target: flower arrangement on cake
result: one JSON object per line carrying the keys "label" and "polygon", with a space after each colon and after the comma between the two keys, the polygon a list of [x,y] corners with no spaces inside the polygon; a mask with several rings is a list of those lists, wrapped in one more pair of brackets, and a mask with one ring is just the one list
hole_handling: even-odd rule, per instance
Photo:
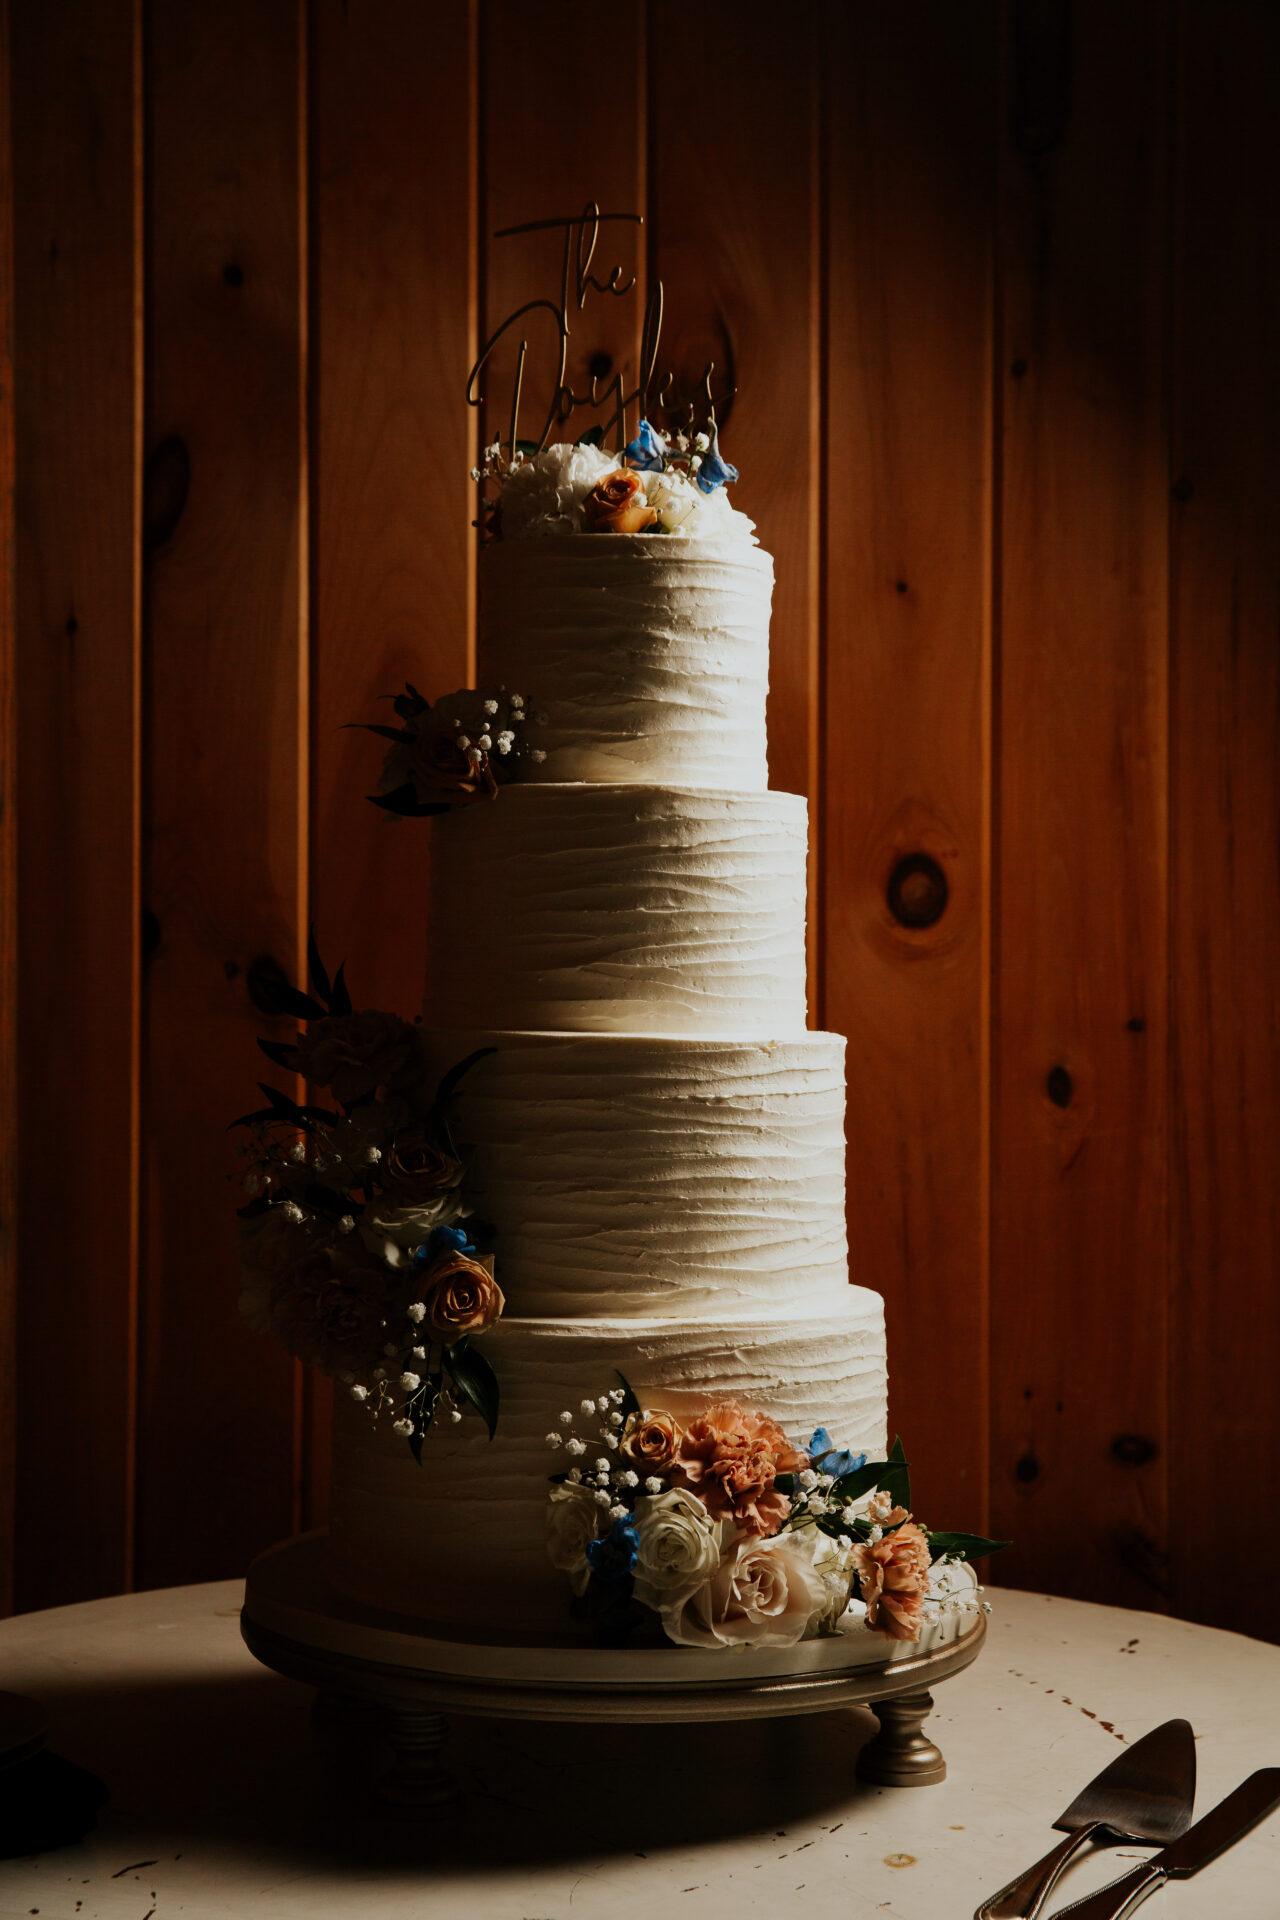
{"label": "flower arrangement on cake", "polygon": [[500,788],[518,776],[523,763],[541,763],[546,754],[529,743],[525,730],[529,724],[546,724],[546,715],[530,710],[520,693],[463,689],[430,702],[409,682],[402,693],[389,697],[401,725],[350,723],[391,742],[384,763],[378,794],[368,796],[372,803],[395,817],[429,817],[481,799],[493,799]]}
{"label": "flower arrangement on cake", "polygon": [[774,1419],[732,1401],[711,1405],[682,1422],[666,1411],[643,1407],[621,1373],[619,1386],[562,1413],[547,1443],[574,1463],[552,1478],[547,1513],[549,1557],[567,1576],[578,1615],[596,1621],[603,1639],[617,1645],[655,1618],[669,1642],[703,1648],[786,1646],[835,1631],[853,1605],[868,1628],[891,1640],[912,1641],[944,1613],[985,1607],[980,1588],[957,1589],[949,1570],[983,1557],[1008,1543],[925,1528],[912,1517],[909,1468],[900,1440],[879,1463],[838,1448],[820,1426],[804,1444],[790,1440]]}
{"label": "flower arrangement on cake", "polygon": [[619,454],[603,446],[602,428],[593,427],[576,442],[545,446],[523,441],[512,450],[499,441],[486,448],[481,465],[472,470],[472,478],[481,488],[481,529],[490,537],[508,539],[571,533],[712,536],[750,541],[754,523],[731,506],[725,488],[738,479],[738,471],[720,453],[714,419],[701,431],[664,433],[642,418],[635,436]]}
{"label": "flower arrangement on cake", "polygon": [[255,1329],[273,1334],[291,1354],[342,1382],[375,1420],[386,1416],[420,1462],[424,1438],[437,1414],[455,1423],[474,1407],[493,1436],[499,1409],[499,1384],[478,1342],[500,1317],[505,1302],[494,1275],[491,1228],[472,1217],[465,1198],[466,1166],[451,1129],[450,1104],[467,1072],[492,1048],[477,1049],[437,1079],[427,1066],[420,1030],[392,1012],[354,1009],[341,967],[331,981],[312,938],[309,948],[311,993],[281,982],[271,989],[271,1010],[304,1023],[296,1041],[258,1040],[271,1062],[329,1092],[335,1105],[303,1104],[268,1083],[258,1083],[269,1104],[231,1123],[249,1132],[240,1152],[248,1201],[238,1210],[243,1315]]}

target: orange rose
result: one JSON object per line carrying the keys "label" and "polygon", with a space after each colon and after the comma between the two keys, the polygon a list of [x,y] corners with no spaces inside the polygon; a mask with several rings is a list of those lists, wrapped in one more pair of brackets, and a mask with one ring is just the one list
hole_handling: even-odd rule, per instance
{"label": "orange rose", "polygon": [[670,1467],[677,1458],[682,1436],[681,1431],[673,1416],[667,1412],[645,1410],[628,1416],[620,1438],[619,1452],[631,1467],[646,1475],[658,1473]]}
{"label": "orange rose", "polygon": [[891,1639],[907,1641],[919,1639],[923,1624],[923,1604],[928,1584],[931,1563],[927,1539],[916,1524],[908,1519],[879,1540],[860,1542],[854,1546],[852,1557],[866,1611],[867,1624]]}
{"label": "orange rose", "polygon": [[505,1300],[490,1271],[491,1263],[483,1263],[457,1252],[446,1252],[438,1257],[426,1273],[421,1299],[426,1311],[421,1324],[422,1331],[431,1339],[450,1347],[465,1335],[483,1333],[501,1316]]}
{"label": "orange rose", "polygon": [[587,525],[594,531],[616,533],[635,533],[652,524],[657,518],[656,510],[645,503],[642,483],[635,473],[624,469],[619,469],[604,476],[584,499],[583,512]]}
{"label": "orange rose", "polygon": [[419,733],[409,747],[411,778],[421,800],[445,797],[458,801],[495,797],[497,784],[486,752],[477,748],[478,759],[458,744],[457,730],[446,731],[435,728]]}
{"label": "orange rose", "polygon": [[790,1512],[790,1500],[774,1487],[776,1473],[795,1471],[807,1465],[808,1455],[794,1447],[777,1424],[764,1415],[727,1403],[690,1422],[681,1440],[680,1455],[673,1472],[673,1482],[695,1492],[716,1519],[731,1518],[745,1531],[758,1535],[774,1534]]}

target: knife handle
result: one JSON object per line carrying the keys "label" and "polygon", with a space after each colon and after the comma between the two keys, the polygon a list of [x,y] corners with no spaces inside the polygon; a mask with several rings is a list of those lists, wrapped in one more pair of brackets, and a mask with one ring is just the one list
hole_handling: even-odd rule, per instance
{"label": "knife handle", "polygon": [[973,1920],[1036,1920],[1066,1867],[1102,1828],[1099,1823],[1091,1823],[1071,1833],[1034,1865],[979,1906]]}
{"label": "knife handle", "polygon": [[1076,1916],[1076,1920],[1126,1920],[1149,1895],[1165,1882],[1168,1876],[1154,1861],[1147,1861],[1098,1891],[1058,1911],[1052,1920],[1065,1920],[1068,1915]]}

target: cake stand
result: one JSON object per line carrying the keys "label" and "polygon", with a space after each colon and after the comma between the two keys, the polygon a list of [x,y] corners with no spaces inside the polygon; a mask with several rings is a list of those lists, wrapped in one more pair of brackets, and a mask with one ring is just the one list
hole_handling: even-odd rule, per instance
{"label": "cake stand", "polygon": [[879,1731],[860,1753],[856,1771],[861,1780],[892,1786],[936,1785],[947,1775],[943,1756],[921,1729],[934,1704],[928,1688],[971,1665],[986,1638],[982,1613],[945,1617],[917,1643],[892,1643],[860,1627],[785,1649],[705,1652],[669,1646],[605,1649],[566,1636],[446,1637],[443,1630],[361,1606],[335,1593],[328,1583],[324,1532],[284,1542],[258,1558],[250,1568],[240,1626],[248,1649],[268,1668],[316,1687],[328,1713],[373,1710],[394,1754],[394,1766],[378,1787],[383,1800],[402,1807],[440,1806],[455,1797],[458,1788],[437,1757],[447,1738],[446,1713],[507,1719],[662,1723],[793,1715],[867,1705],[879,1721]]}

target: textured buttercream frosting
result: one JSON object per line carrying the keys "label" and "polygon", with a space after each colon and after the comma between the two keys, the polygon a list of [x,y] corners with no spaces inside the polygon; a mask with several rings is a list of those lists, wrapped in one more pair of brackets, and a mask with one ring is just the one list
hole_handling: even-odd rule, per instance
{"label": "textured buttercream frosting", "polygon": [[[579,783],[574,785],[510,786],[495,804],[456,809],[431,824],[427,1007],[433,1025],[486,1025],[498,1009],[509,1026],[605,1032],[725,1032],[749,1036],[804,1029],[806,802],[793,795]],[[493,929],[482,942],[458,938],[459,914],[479,876],[492,911]]]}
{"label": "textured buttercream frosting", "polygon": [[480,556],[479,682],[521,693],[546,720],[530,736],[547,759],[523,777],[553,781],[645,781],[750,791],[767,786],[765,716],[773,561],[763,550],[738,542],[637,535],[565,535],[545,539],[494,543]]}
{"label": "textured buttercream frosting", "polygon": [[348,1402],[339,1406],[335,1431],[331,1571],[335,1586],[351,1597],[391,1611],[477,1627],[563,1627],[568,1613],[566,1579],[548,1563],[545,1545],[545,1485],[555,1463],[545,1437],[561,1411],[614,1386],[620,1365],[645,1404],[685,1416],[710,1402],[732,1398],[771,1415],[798,1441],[824,1423],[839,1444],[881,1456],[885,1441],[884,1333],[881,1300],[868,1290],[847,1287],[823,1309],[717,1319],[502,1320],[484,1343],[502,1384],[502,1414],[493,1442],[474,1420],[431,1430],[419,1469],[403,1443]]}
{"label": "textured buttercream frosting", "polygon": [[470,1156],[468,1198],[497,1231],[501,1283],[511,1311],[521,1315],[632,1316],[703,1312],[712,1317],[773,1304],[781,1313],[841,1300],[848,1286],[844,1202],[844,1039],[827,1033],[797,1033],[772,1041],[471,1031],[432,1039],[445,1063],[486,1044],[497,1050],[471,1070],[458,1097],[456,1129]]}

